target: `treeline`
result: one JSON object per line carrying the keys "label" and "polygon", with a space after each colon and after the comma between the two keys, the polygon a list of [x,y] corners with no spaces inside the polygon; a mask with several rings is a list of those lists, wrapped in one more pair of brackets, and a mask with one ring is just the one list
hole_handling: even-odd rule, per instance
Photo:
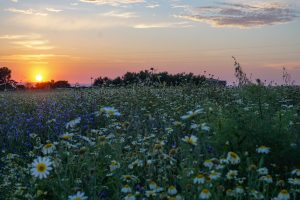
{"label": "treeline", "polygon": [[140,85],[151,86],[159,85],[172,86],[176,86],[190,84],[194,85],[211,84],[215,84],[219,85],[226,86],[226,81],[217,80],[212,77],[208,78],[203,75],[195,75],[192,73],[186,73],[170,74],[167,72],[163,72],[155,73],[153,69],[149,69],[151,70],[146,70],[135,73],[136,72],[128,72],[124,75],[122,77],[118,77],[114,79],[111,79],[107,77],[99,77],[94,80],[93,86],[103,87],[104,86],[124,86],[136,84]]}

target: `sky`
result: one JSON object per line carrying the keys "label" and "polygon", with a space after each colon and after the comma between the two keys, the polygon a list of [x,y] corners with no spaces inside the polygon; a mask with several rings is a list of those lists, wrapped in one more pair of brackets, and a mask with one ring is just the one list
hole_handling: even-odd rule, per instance
{"label": "sky", "polygon": [[282,83],[282,68],[285,67],[296,83],[300,85],[300,0],[294,0],[160,0],[30,0],[1,0],[0,9],[0,67],[5,66],[11,69],[13,78],[19,82],[33,82],[37,74],[41,74],[45,80],[67,80],[72,83],[89,83],[92,77],[107,76],[112,78],[123,74],[128,71],[137,71],[154,68],[158,71],[167,71],[171,73],[190,72],[197,74],[212,74],[217,78],[231,82],[235,81],[232,55],[236,57],[244,70],[252,80],[259,78],[264,81]]}

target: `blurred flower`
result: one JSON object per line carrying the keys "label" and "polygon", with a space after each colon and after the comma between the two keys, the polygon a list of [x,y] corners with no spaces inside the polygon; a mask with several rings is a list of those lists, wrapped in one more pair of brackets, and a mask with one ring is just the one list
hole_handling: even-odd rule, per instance
{"label": "blurred flower", "polygon": [[256,149],[257,153],[262,154],[268,154],[270,152],[270,148],[265,146],[260,146],[260,147]]}
{"label": "blurred flower", "polygon": [[82,192],[78,191],[76,194],[72,195],[71,194],[68,198],[68,200],[86,200],[89,198],[87,197],[86,197],[84,192]]}
{"label": "blurred flower", "polygon": [[67,130],[69,128],[73,128],[81,122],[81,118],[79,117],[67,123],[66,126]]}
{"label": "blurred flower", "polygon": [[199,174],[193,179],[193,183],[196,184],[204,184],[205,182],[205,178],[203,174]]}
{"label": "blurred flower", "polygon": [[122,193],[131,193],[132,191],[132,190],[129,185],[125,185],[121,190]]}
{"label": "blurred flower", "polygon": [[197,144],[197,142],[198,138],[196,136],[192,135],[190,136],[186,136],[181,140],[189,144],[196,146]]}
{"label": "blurred flower", "polygon": [[111,161],[110,167],[110,171],[113,171],[119,168],[120,168],[120,163],[116,162],[118,161],[112,160],[114,161]]}
{"label": "blurred flower", "polygon": [[201,199],[209,199],[211,196],[211,194],[209,190],[207,189],[203,189],[200,194],[199,197]]}
{"label": "blurred flower", "polygon": [[277,197],[277,200],[289,200],[290,199],[290,195],[287,190],[283,189],[285,190],[281,190]]}
{"label": "blurred flower", "polygon": [[49,154],[53,153],[54,149],[55,151],[55,145],[53,143],[49,143],[45,145],[44,145],[42,149],[42,152],[45,154]]}
{"label": "blurred flower", "polygon": [[173,195],[177,194],[177,190],[175,186],[171,185],[168,189],[168,193],[169,195]]}
{"label": "blurred flower", "polygon": [[234,165],[237,164],[241,163],[240,162],[240,159],[238,155],[234,152],[228,152],[227,157],[228,162]]}
{"label": "blurred flower", "polygon": [[121,114],[118,110],[113,107],[104,107],[100,110],[105,113],[107,117],[116,116],[121,116]]}

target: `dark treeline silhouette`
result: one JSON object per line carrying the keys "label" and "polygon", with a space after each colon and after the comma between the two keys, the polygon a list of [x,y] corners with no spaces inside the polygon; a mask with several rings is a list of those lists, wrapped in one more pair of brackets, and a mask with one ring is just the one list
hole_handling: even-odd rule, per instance
{"label": "dark treeline silhouette", "polygon": [[51,80],[53,81],[48,82],[44,82],[36,83],[34,87],[30,89],[50,89],[67,88],[71,88],[71,86],[68,81],[63,80],[57,81]]}
{"label": "dark treeline silhouette", "polygon": [[114,79],[111,79],[107,77],[99,77],[94,80],[93,86],[124,86],[136,84],[148,86],[162,85],[169,86],[176,86],[188,84],[196,85],[211,84],[215,84],[219,85],[226,86],[226,81],[221,81],[213,78],[213,76],[208,78],[203,75],[195,75],[192,73],[186,73],[170,74],[167,72],[163,72],[155,73],[153,68],[149,69],[151,70],[146,70],[138,72],[128,72],[121,77],[118,77]]}

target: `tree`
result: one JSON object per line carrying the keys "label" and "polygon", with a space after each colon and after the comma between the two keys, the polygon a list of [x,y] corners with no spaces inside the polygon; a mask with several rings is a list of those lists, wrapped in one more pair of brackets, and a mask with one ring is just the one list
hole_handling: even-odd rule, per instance
{"label": "tree", "polygon": [[10,80],[11,76],[11,70],[6,67],[1,67],[0,70],[0,83],[6,83]]}
{"label": "tree", "polygon": [[59,80],[61,81],[57,81],[51,86],[54,88],[70,88],[71,86],[68,81],[64,80]]}
{"label": "tree", "polygon": [[16,83],[15,81],[11,80],[10,81],[11,75],[11,70],[6,67],[1,67],[0,70],[0,90],[12,89],[15,87],[13,87]]}

